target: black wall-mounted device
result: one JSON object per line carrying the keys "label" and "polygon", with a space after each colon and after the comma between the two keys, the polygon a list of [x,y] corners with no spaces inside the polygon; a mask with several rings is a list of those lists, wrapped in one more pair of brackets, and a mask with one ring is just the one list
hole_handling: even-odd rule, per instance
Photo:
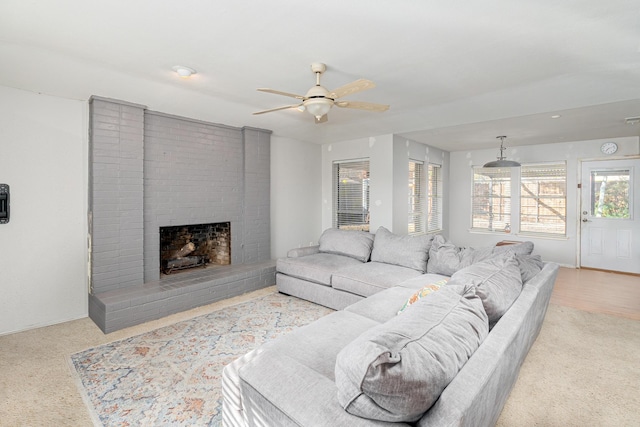
{"label": "black wall-mounted device", "polygon": [[10,216],[10,189],[8,184],[0,184],[0,224],[4,224],[9,222]]}

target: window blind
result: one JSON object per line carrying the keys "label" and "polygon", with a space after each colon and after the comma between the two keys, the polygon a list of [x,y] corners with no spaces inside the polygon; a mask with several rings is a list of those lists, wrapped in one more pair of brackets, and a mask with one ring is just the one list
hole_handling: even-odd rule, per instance
{"label": "window blind", "polygon": [[408,188],[408,234],[421,234],[425,232],[426,219],[425,211],[424,180],[424,163],[420,161],[409,160]]}
{"label": "window blind", "polygon": [[427,228],[428,232],[442,231],[442,200],[443,196],[442,173],[442,166],[434,164],[428,164],[428,205]]}
{"label": "window blind", "polygon": [[369,159],[358,159],[360,160],[339,161],[333,162],[333,194],[334,198],[333,209],[333,226],[337,228],[369,231],[369,188],[370,184],[369,165]]}

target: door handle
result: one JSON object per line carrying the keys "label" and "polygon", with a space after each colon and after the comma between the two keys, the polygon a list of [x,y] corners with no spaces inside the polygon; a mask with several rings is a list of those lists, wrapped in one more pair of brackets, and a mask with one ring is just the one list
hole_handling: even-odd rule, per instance
{"label": "door handle", "polygon": [[588,222],[592,222],[586,218],[584,218],[583,217],[582,222],[587,223]]}

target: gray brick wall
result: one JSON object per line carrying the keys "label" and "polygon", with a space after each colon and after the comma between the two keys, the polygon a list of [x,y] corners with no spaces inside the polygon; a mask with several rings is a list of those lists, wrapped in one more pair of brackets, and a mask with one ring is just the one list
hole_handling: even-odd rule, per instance
{"label": "gray brick wall", "polygon": [[[143,106],[93,96],[90,102],[90,194],[91,276],[92,290],[89,300],[89,316],[106,332],[274,284],[275,264],[270,258],[270,131],[250,128],[236,128],[149,111]],[[159,229],[164,226],[227,222],[231,224],[231,267],[220,271],[223,277],[211,280],[186,274],[184,281],[172,276],[169,290],[160,275],[159,248]],[[245,267],[248,276],[238,277]],[[219,273],[205,271],[205,275]]]}
{"label": "gray brick wall", "polygon": [[243,135],[240,129],[228,127],[147,111],[145,123],[144,169],[145,173],[144,193],[145,257],[145,282],[159,279],[159,228],[164,226],[224,222],[231,222],[231,265],[245,262],[243,251],[244,222],[243,215],[244,195],[244,182]]}
{"label": "gray brick wall", "polygon": [[243,128],[245,152],[244,179],[245,184],[244,191],[244,208],[245,212],[244,219],[244,261],[250,263],[262,261],[270,258],[270,134],[260,130],[249,128]]}
{"label": "gray brick wall", "polygon": [[143,162],[144,106],[93,97],[90,101],[90,181],[90,223],[92,240],[91,261],[91,285],[94,292],[102,292],[143,283],[143,206],[142,202],[143,188]]}

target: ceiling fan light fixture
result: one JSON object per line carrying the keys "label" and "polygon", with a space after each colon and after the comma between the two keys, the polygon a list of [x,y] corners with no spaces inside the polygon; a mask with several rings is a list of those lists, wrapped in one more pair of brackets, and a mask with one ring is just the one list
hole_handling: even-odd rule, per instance
{"label": "ceiling fan light fixture", "polygon": [[312,98],[304,101],[305,110],[318,119],[327,114],[331,108],[333,102],[325,98]]}
{"label": "ceiling fan light fixture", "polygon": [[501,140],[500,151],[500,156],[494,161],[489,162],[483,165],[483,167],[488,168],[502,168],[515,167],[519,167],[522,165],[515,161],[507,160],[503,152],[507,149],[503,145],[504,140],[507,136],[497,136],[496,138]]}
{"label": "ceiling fan light fixture", "polygon": [[324,123],[328,121],[328,113],[334,105],[341,108],[357,109],[375,112],[382,112],[389,109],[389,105],[377,104],[366,102],[351,101],[339,100],[340,98],[373,88],[375,85],[372,81],[365,79],[359,79],[337,88],[330,92],[320,84],[320,79],[321,75],[326,69],[326,65],[322,63],[312,63],[311,70],[316,74],[316,84],[308,90],[305,95],[300,95],[293,93],[285,92],[268,88],[257,88],[258,91],[291,97],[301,101],[301,103],[292,105],[288,105],[255,112],[252,114],[256,115],[293,108],[302,111],[306,111],[314,117],[316,124]]}

